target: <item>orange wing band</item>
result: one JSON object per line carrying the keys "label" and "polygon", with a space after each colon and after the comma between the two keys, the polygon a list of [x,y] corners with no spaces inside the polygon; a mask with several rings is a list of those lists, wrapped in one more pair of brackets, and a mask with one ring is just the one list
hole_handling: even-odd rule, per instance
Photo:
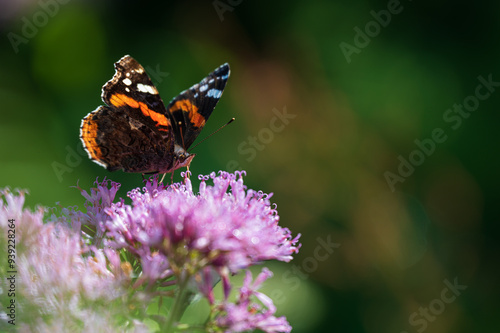
{"label": "orange wing band", "polygon": [[199,113],[198,112],[198,107],[197,107],[190,101],[186,99],[182,99],[184,100],[179,100],[175,102],[173,106],[170,108],[170,112],[175,112],[173,111],[181,110],[184,112],[188,112],[189,116],[188,116],[191,122],[195,126],[199,128],[203,127],[205,125],[206,119]]}
{"label": "orange wing band", "polygon": [[92,114],[89,114],[84,120],[82,126],[81,133],[82,139],[87,150],[87,151],[92,159],[100,161],[102,157],[102,153],[96,141],[97,135],[98,130],[97,123],[91,120]]}
{"label": "orange wing band", "polygon": [[111,104],[116,107],[120,107],[126,105],[130,106],[131,108],[140,109],[143,115],[153,120],[157,123],[156,126],[166,126],[166,127],[170,126],[170,122],[166,116],[162,114],[149,109],[145,103],[139,102],[125,95],[121,94],[113,94],[110,99]]}

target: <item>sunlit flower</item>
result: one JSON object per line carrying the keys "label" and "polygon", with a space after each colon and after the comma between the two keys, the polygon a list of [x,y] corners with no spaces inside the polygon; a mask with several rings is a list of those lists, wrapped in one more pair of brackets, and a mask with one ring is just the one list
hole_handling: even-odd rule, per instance
{"label": "sunlit flower", "polygon": [[[210,266],[219,270],[226,268],[233,273],[257,263],[272,259],[289,262],[292,258],[292,254],[298,251],[296,244],[298,237],[292,238],[290,230],[278,226],[279,217],[276,210],[269,202],[271,195],[251,190],[247,190],[243,183],[242,173],[234,173],[221,172],[217,177],[214,172],[209,176],[200,176],[199,194],[194,193],[190,179],[186,177],[184,183],[166,187],[155,179],[147,183],[142,190],[137,189],[128,193],[133,203],[129,205],[120,204],[107,209],[112,219],[107,222],[108,236],[114,240],[107,243],[117,248],[123,247],[141,257],[151,256],[150,248],[158,249],[156,256],[162,255],[168,263],[173,274],[177,274],[184,270],[193,273],[204,267]],[[206,184],[212,178],[213,185]]]}
{"label": "sunlit flower", "polygon": [[[121,185],[108,179],[104,178],[103,182],[99,182],[97,178],[95,182],[96,187],[91,189],[89,193],[78,186],[77,187],[86,200],[85,204],[86,212],[83,216],[83,224],[91,227],[90,232],[94,234],[89,235],[94,239],[92,243],[99,247],[101,246],[101,242],[104,236],[105,230],[105,224],[109,217],[105,210],[112,205],[117,192]],[[88,234],[89,230],[84,229]]]}
{"label": "sunlit flower", "polygon": [[218,313],[215,317],[216,326],[223,329],[227,332],[242,332],[252,330],[259,329],[265,332],[291,332],[291,327],[285,317],[275,317],[276,308],[270,298],[264,294],[257,291],[265,280],[272,276],[272,272],[264,268],[254,281],[252,281],[252,274],[247,270],[242,288],[240,288],[238,297],[235,303],[228,302],[227,296],[221,306],[217,308]]}
{"label": "sunlit flower", "polygon": [[[230,277],[241,270],[268,260],[290,261],[300,246],[289,230],[278,225],[279,217],[276,208],[270,201],[272,194],[247,189],[243,182],[243,172],[230,173],[222,172],[198,177],[201,181],[198,192],[193,191],[191,180],[186,175],[184,182],[165,186],[155,177],[145,182],[144,187],[131,190],[128,194],[132,204],[126,204],[123,199],[114,202],[120,184],[104,179],[89,191],[77,187],[86,200],[85,211],[80,211],[77,206],[54,208],[43,224],[43,219],[47,209],[40,208],[34,212],[24,209],[24,192],[13,194],[7,189],[0,191],[0,228],[6,236],[9,219],[15,219],[16,239],[20,244],[15,262],[19,273],[19,302],[24,314],[31,314],[19,322],[22,331],[121,331],[145,332],[149,329],[143,322],[147,307],[155,297],[173,297],[174,301],[166,316],[157,315],[149,318],[156,320],[161,332],[189,327],[179,321],[194,295],[199,294],[206,297],[211,307],[210,317],[204,327],[209,331],[238,332],[257,329],[267,332],[289,332],[291,328],[284,317],[275,317],[276,308],[268,297],[257,290],[272,273],[265,268],[254,281],[248,271],[235,303],[230,302],[229,297],[232,287]],[[218,301],[214,295],[213,288],[220,280],[224,293],[224,301]],[[7,314],[0,311],[0,320],[5,320]],[[0,284],[0,295],[6,284],[3,280]]]}
{"label": "sunlit flower", "polygon": [[[0,192],[0,228],[2,236],[10,234],[7,229],[15,230],[16,251],[14,256],[15,262],[10,269],[15,272],[16,289],[15,298],[18,313],[16,326],[25,332],[35,331],[44,332],[64,331],[71,327],[83,331],[114,331],[120,328],[116,324],[116,315],[122,313],[125,308],[121,300],[127,293],[124,276],[113,272],[120,272],[120,268],[109,264],[107,259],[116,256],[116,252],[110,249],[106,250],[84,251],[79,234],[66,225],[59,223],[43,223],[44,210],[40,208],[34,212],[24,209],[24,192],[11,193],[7,188]],[[145,331],[142,324],[137,323],[128,327],[131,331]],[[13,221],[14,229],[8,227],[7,221]],[[3,285],[0,290],[8,290]],[[5,278],[0,283],[5,284]],[[2,276],[8,276],[2,272]]]}

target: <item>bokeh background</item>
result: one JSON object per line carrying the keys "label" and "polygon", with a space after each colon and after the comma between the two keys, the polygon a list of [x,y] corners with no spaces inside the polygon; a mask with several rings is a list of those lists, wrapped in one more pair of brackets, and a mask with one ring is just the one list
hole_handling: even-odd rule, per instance
{"label": "bokeh background", "polygon": [[[490,86],[488,97],[473,106],[479,76],[500,83],[500,5],[497,1],[467,2],[445,1],[272,1],[227,0],[213,1],[29,1],[0,0],[0,185],[29,189],[28,206],[82,205],[83,199],[74,185],[89,188],[96,178],[105,176],[123,184],[119,196],[142,183],[140,175],[108,172],[84,156],[78,137],[81,118],[101,104],[101,86],[114,75],[113,63],[126,54],[132,55],[148,70],[165,103],[224,62],[230,62],[232,73],[223,97],[199,138],[205,137],[234,116],[237,121],[196,148],[191,170],[195,175],[220,170],[245,169],[248,187],[274,193],[283,225],[302,235],[302,249],[291,264],[268,264],[276,274],[265,289],[275,299],[279,314],[286,315],[296,332],[500,332],[499,270],[499,151],[500,87]],[[434,150],[423,156],[414,140],[428,143],[437,128],[447,139],[434,144]],[[456,113],[448,110],[465,102],[472,103],[474,112]],[[400,166],[401,160],[411,158],[418,164],[411,171]],[[456,283],[461,286],[454,292],[445,289]]]}

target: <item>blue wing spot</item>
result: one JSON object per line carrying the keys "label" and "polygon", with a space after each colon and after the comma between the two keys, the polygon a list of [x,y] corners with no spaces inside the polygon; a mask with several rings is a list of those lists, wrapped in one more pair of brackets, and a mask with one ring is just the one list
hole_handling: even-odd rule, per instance
{"label": "blue wing spot", "polygon": [[207,93],[207,97],[218,98],[220,98],[222,94],[222,91],[218,89],[212,88]]}

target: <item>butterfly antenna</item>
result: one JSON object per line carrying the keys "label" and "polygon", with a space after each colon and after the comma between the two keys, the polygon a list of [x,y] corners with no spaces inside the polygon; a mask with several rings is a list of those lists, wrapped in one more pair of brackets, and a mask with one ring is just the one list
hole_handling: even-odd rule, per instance
{"label": "butterfly antenna", "polygon": [[189,152],[191,151],[200,144],[218,132],[231,123],[235,120],[235,118],[231,118],[228,122],[212,133],[203,139],[190,149]]}

